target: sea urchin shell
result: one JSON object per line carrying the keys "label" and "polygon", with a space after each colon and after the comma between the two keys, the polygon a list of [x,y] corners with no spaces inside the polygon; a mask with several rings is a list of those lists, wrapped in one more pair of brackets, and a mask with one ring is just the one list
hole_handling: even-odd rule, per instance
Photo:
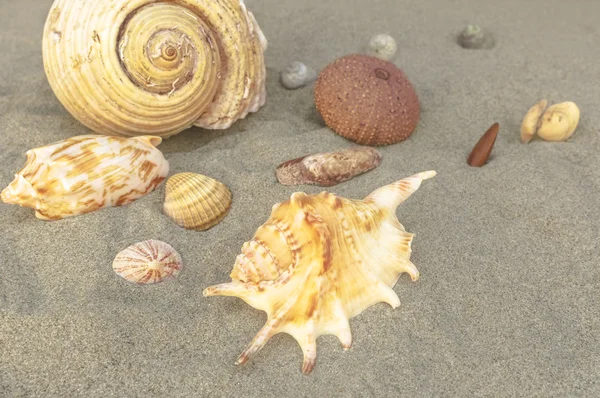
{"label": "sea urchin shell", "polygon": [[393,288],[402,273],[407,273],[413,281],[418,279],[420,273],[410,260],[412,235],[406,231],[395,216],[396,208],[418,189],[423,180],[436,176],[435,170],[417,174],[376,190],[363,200],[350,200],[325,192],[311,196],[300,192],[292,194],[290,200],[275,205],[267,222],[258,228],[252,240],[244,244],[231,273],[232,282],[209,287],[203,292],[205,296],[238,296],[250,305],[267,313],[268,320],[236,362],[241,365],[265,345],[272,336],[281,332],[289,334],[295,338],[304,352],[303,373],[310,373],[316,363],[316,340],[321,335],[331,334],[337,336],[345,349],[350,348],[352,338],[348,320],[376,303],[385,302],[395,308],[401,304]]}
{"label": "sea urchin shell", "polygon": [[354,54],[346,56],[335,61],[326,67],[320,74],[315,87],[315,104],[328,127],[348,139],[362,145],[388,145],[407,139],[417,126],[420,115],[420,107],[417,95],[413,87],[403,72],[390,62],[370,56]]}
{"label": "sea urchin shell", "polygon": [[129,247],[118,253],[113,262],[113,270],[120,276],[130,282],[140,284],[152,284],[160,282],[169,277],[175,277],[182,270],[182,258],[169,244],[153,239],[137,243]]}

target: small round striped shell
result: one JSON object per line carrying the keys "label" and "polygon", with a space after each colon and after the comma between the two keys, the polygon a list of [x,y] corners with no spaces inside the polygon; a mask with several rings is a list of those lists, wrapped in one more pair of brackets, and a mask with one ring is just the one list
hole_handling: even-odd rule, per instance
{"label": "small round striped shell", "polygon": [[181,256],[168,244],[158,240],[150,240],[140,242],[130,246],[117,254],[112,265],[115,272],[120,276],[130,282],[140,284],[153,284],[161,282],[167,278],[177,276],[183,266]]}
{"label": "small round striped shell", "polygon": [[228,213],[232,202],[232,195],[229,189],[222,183],[212,178],[196,173],[185,172],[174,175],[167,180],[165,198],[163,209],[164,213],[180,226],[184,228],[201,231],[211,228],[223,220]]}

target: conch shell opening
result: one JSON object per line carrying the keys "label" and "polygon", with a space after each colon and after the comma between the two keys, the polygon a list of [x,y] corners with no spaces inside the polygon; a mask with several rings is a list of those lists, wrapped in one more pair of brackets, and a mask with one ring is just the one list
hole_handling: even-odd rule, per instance
{"label": "conch shell opening", "polygon": [[232,282],[209,287],[203,291],[204,296],[232,296],[240,298],[253,307],[266,312],[269,319],[237,360],[236,364],[245,364],[274,334],[287,333],[296,339],[304,352],[303,373],[310,373],[316,362],[316,340],[320,335],[329,334],[337,336],[345,349],[350,348],[352,340],[349,320],[370,306],[383,301],[396,309],[400,304],[399,298],[392,288],[404,272],[415,282],[419,277],[419,271],[410,261],[412,234],[407,232],[395,216],[395,209],[418,189],[422,181],[436,175],[435,171],[426,171],[378,189],[361,201],[342,198],[325,191],[315,196],[295,192],[288,201],[275,205],[267,222],[259,227],[252,240],[244,244],[231,273]]}

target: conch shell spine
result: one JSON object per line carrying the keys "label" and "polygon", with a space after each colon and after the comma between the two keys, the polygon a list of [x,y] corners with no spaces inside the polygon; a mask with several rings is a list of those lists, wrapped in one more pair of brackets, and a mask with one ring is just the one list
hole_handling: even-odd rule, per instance
{"label": "conch shell spine", "polygon": [[[316,340],[320,335],[329,334],[337,336],[345,350],[351,346],[352,340],[349,319],[376,303],[384,302],[395,308],[400,305],[399,298],[392,288],[402,273],[408,273],[413,281],[419,278],[419,271],[410,261],[412,234],[408,233],[395,217],[395,208],[419,188],[422,181],[435,176],[435,171],[426,171],[376,190],[363,201],[348,200],[326,192],[309,196],[300,192],[294,193],[288,201],[275,205],[268,221],[258,229],[252,241],[244,245],[232,272],[232,282],[209,287],[204,290],[204,296],[237,296],[253,307],[267,312],[268,320],[237,360],[236,364],[244,364],[276,333],[288,333],[296,339],[304,353],[302,372],[310,374],[316,362]],[[275,273],[258,279],[270,261],[275,267]],[[259,250],[266,245],[270,251]]]}

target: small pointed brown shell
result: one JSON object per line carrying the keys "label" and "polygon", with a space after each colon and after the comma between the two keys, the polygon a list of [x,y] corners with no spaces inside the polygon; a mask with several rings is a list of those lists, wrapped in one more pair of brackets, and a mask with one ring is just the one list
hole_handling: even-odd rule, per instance
{"label": "small pointed brown shell", "polygon": [[174,175],[167,180],[165,199],[163,210],[165,214],[181,227],[198,231],[208,229],[219,223],[228,214],[232,200],[232,195],[229,189],[222,183],[212,178],[196,173],[185,172]]}
{"label": "small pointed brown shell", "polygon": [[499,128],[499,124],[496,122],[489,128],[479,140],[473,149],[467,160],[468,164],[473,167],[480,167],[484,166],[487,162],[490,156],[492,151],[498,134]]}
{"label": "small pointed brown shell", "polygon": [[140,284],[152,284],[161,282],[169,277],[175,277],[181,270],[183,266],[181,257],[169,244],[156,240],[147,240],[133,245],[118,253],[113,262],[112,266],[114,271],[120,276],[130,282]]}

